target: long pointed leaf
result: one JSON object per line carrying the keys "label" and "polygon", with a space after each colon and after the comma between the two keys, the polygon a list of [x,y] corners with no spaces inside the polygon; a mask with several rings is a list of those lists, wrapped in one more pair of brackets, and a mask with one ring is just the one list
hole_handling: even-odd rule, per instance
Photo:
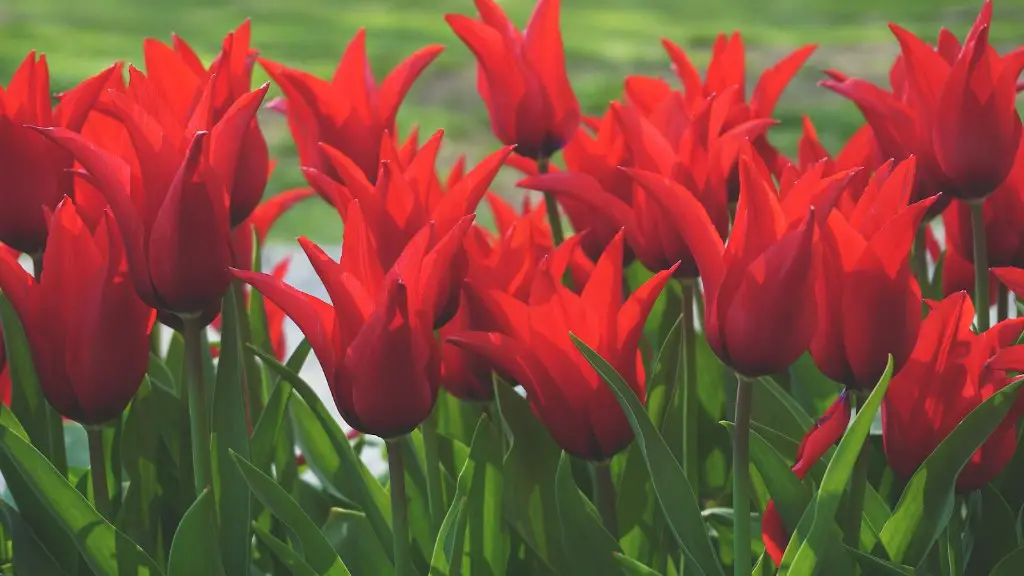
{"label": "long pointed leaf", "polygon": [[226,574],[223,564],[217,536],[216,508],[212,492],[207,487],[185,514],[174,536],[170,552],[167,572],[168,576],[191,576],[200,574],[213,576]]}
{"label": "long pointed leaf", "polygon": [[563,452],[555,479],[558,509],[563,533],[563,542],[566,547],[566,555],[575,560],[572,565],[573,573],[583,576],[600,575],[618,576],[621,572],[621,568],[614,560],[613,554],[622,551],[617,542],[605,529],[592,505],[580,491],[573,477],[570,457]]}

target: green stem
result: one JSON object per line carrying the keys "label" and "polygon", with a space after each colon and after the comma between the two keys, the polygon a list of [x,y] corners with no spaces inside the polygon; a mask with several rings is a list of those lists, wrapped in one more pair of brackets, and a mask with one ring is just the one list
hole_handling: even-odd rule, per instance
{"label": "green stem", "polygon": [[[863,512],[867,483],[867,478],[869,459],[869,446],[866,441],[860,451],[851,476],[845,527],[844,528],[844,543],[855,550],[859,548],[863,516]],[[851,402],[854,409],[860,410],[860,398],[858,394],[852,392]]]}
{"label": "green stem", "polygon": [[593,462],[593,467],[595,483],[595,499],[604,527],[617,541],[619,537],[619,527],[617,513],[617,495],[611,472],[610,461]]}
{"label": "green stem", "polygon": [[921,286],[925,286],[929,284],[927,265],[927,258],[926,243],[925,243],[927,223],[924,223],[919,226],[914,238],[911,258],[910,263],[912,272]]}
{"label": "green stem", "polygon": [[396,576],[407,576],[413,573],[410,552],[410,539],[408,525],[408,516],[403,457],[403,437],[386,440],[387,456],[389,468],[391,507],[393,539],[393,551]]}
{"label": "green stem", "polygon": [[86,426],[90,460],[90,472],[92,481],[93,495],[95,508],[104,518],[111,519],[111,504],[107,479],[106,462],[104,451],[103,430],[100,426]]}
{"label": "green stem", "polygon": [[[559,213],[557,201],[554,194],[545,191],[544,196],[545,204],[555,246],[560,245],[564,240],[564,233],[561,219]],[[549,158],[544,157],[537,159],[537,173],[542,175],[548,173],[549,169]]]}
{"label": "green stem", "polygon": [[197,316],[183,316],[186,378],[188,389],[190,431],[195,484],[195,493],[197,497],[207,487],[212,485],[211,462],[211,437],[210,418],[204,381],[202,351],[202,331],[204,327]]}
{"label": "green stem", "polygon": [[1001,322],[1009,318],[1009,293],[1007,287],[1000,283],[998,287],[997,314],[997,320]]}
{"label": "green stem", "polygon": [[430,518],[431,533],[434,537],[439,533],[442,521],[446,512],[443,501],[442,492],[438,443],[437,416],[438,411],[435,409],[432,413],[421,425],[421,430],[423,437],[428,499]]}
{"label": "green stem", "polygon": [[[263,412],[263,381],[254,355],[245,353],[242,374],[243,383],[242,387],[245,403],[247,427],[251,434],[255,422]],[[242,282],[235,280],[232,284],[236,306],[236,315],[241,336],[243,351],[246,346],[254,344],[248,306],[244,286]]]}
{"label": "green stem", "polygon": [[735,430],[733,438],[733,504],[734,526],[734,575],[739,576],[748,576],[752,570],[750,539],[750,489],[751,484],[749,466],[749,434],[753,388],[753,381],[738,373],[735,420]]}
{"label": "green stem", "polygon": [[987,331],[990,326],[988,262],[985,229],[983,214],[983,201],[978,200],[969,202],[971,216],[973,249],[973,256],[975,276],[975,304],[977,315],[977,326],[979,333]]}
{"label": "green stem", "polygon": [[680,346],[680,361],[685,363],[682,382],[678,384],[683,394],[682,400],[683,408],[683,456],[684,473],[698,499],[700,492],[699,487],[700,473],[698,449],[698,426],[699,408],[697,372],[696,337],[694,318],[694,293],[696,289],[694,281],[684,281],[682,289],[681,331]]}

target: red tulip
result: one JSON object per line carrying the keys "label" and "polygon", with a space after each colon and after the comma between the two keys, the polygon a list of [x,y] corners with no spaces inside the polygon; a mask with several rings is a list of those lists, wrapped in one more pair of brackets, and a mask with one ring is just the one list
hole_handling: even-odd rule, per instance
{"label": "red tulip", "polygon": [[[830,447],[839,441],[849,425],[851,408],[849,394],[845,389],[837,399],[807,433],[799,445],[796,455],[796,461],[792,469],[795,476],[801,481]],[[766,551],[777,568],[781,565],[785,550],[791,537],[771,499],[770,499],[762,516],[762,538]]]}
{"label": "red tulip", "polygon": [[547,159],[566,144],[574,135],[580,122],[580,111],[578,102],[567,77],[564,52],[559,23],[560,0],[539,0],[523,33],[517,30],[494,0],[474,0],[481,20],[457,14],[447,14],[446,20],[453,30],[474,54],[479,64],[478,90],[488,109],[494,134],[505,145],[516,145],[516,153],[531,159]]}
{"label": "red tulip", "polygon": [[[485,237],[482,229],[474,227],[467,237],[468,268],[457,313],[438,333],[442,339],[468,331],[492,331],[500,329],[500,322],[480,302],[479,294],[494,290],[524,303],[529,300],[531,288],[538,274],[549,272],[560,279],[568,268],[574,286],[584,286],[587,282],[593,265],[577,248],[580,242],[580,235],[572,237],[556,249],[548,223],[544,203],[533,209],[528,208],[521,217],[498,196],[488,195],[500,237],[494,240]],[[473,401],[487,401],[493,399],[492,364],[485,358],[450,343],[443,343],[442,348],[442,385],[456,397]]]}
{"label": "red tulip", "polygon": [[727,246],[698,200],[682,186],[651,172],[630,171],[637,181],[675,222],[694,258],[702,279],[705,295],[705,333],[712,349],[723,362],[745,376],[754,377],[776,373],[786,368],[807,349],[816,328],[814,300],[816,269],[815,222],[809,215],[796,222],[785,213],[768,174],[760,172],[749,152],[740,157],[741,192],[734,225]]}
{"label": "red tulip", "polygon": [[[228,185],[232,180],[240,151],[236,144],[244,136],[267,89],[267,84],[237,100],[218,122],[212,122],[208,107],[199,104],[187,125],[176,124],[163,108],[145,108],[154,102],[146,97],[155,87],[136,69],[130,68],[134,98],[109,92],[109,109],[128,129],[138,161],[138,171],[123,159],[88,142],[79,135],[65,129],[43,129],[39,131],[72,153],[88,173],[83,175],[104,194],[124,236],[125,249],[135,287],[143,301],[156,309],[177,314],[204,314],[210,321],[230,283],[228,268],[232,263],[231,231],[228,201]],[[214,86],[208,80],[200,101],[210,99]]]}
{"label": "red tulip", "polygon": [[57,206],[49,225],[51,235],[44,256],[44,270],[38,283],[9,255],[0,253],[0,287],[10,299],[24,326],[43,393],[59,414],[83,424],[103,424],[119,416],[136,392],[146,372],[149,358],[149,337],[153,314],[134,292],[124,267],[124,250],[113,219],[108,216],[93,236],[78,215],[72,202],[66,199]]}
{"label": "red tulip", "polygon": [[[196,107],[202,105],[209,106],[210,121],[216,123],[230,110],[233,104],[251,90],[252,74],[257,52],[250,47],[251,23],[247,20],[224,38],[221,50],[209,68],[205,68],[191,47],[178,36],[173,35],[173,48],[153,39],[148,39],[143,43],[148,80],[162,97],[166,110],[177,116],[183,124],[194,116]],[[232,227],[241,224],[256,207],[263,196],[269,173],[269,154],[266,141],[254,116],[242,135],[235,141],[225,141],[223,145],[235,148],[225,156],[234,157],[233,164],[225,167],[227,171],[234,170],[228,183]],[[202,101],[201,94],[208,88],[211,92],[208,101]],[[208,77],[212,86],[206,87]]]}
{"label": "red tulip", "polygon": [[889,173],[888,165],[875,174],[849,217],[835,210],[828,217],[821,234],[822,266],[817,285],[818,328],[809,348],[816,365],[831,379],[853,389],[870,390],[885,371],[890,353],[894,359],[894,370],[898,371],[908,359],[916,341],[921,320],[922,292],[910,268],[909,255],[915,234],[934,197],[907,206],[914,180],[915,162],[911,157]]}
{"label": "red tulip", "polygon": [[[889,464],[898,475],[908,479],[931,453],[967,415],[983,401],[1012,382],[1006,370],[1023,371],[1024,364],[1018,359],[1024,348],[1012,347],[1024,329],[1024,319],[1006,320],[978,336],[971,331],[974,308],[966,292],[959,292],[936,304],[922,323],[919,337],[908,363],[893,378],[882,405],[883,442]],[[978,489],[998,474],[1014,454],[1017,438],[1015,422],[1024,412],[1024,403],[1018,402],[960,473],[955,486],[960,493]]]}
{"label": "red tulip", "polygon": [[232,240],[234,255],[234,267],[242,269],[251,269],[254,255],[253,241],[255,236],[255,241],[262,245],[274,224],[283,214],[300,202],[314,195],[314,191],[309,188],[299,188],[285,191],[277,194],[260,204],[252,213],[243,225],[236,227],[232,233]]}
{"label": "red tulip", "polygon": [[560,283],[561,276],[551,263],[535,277],[527,304],[495,289],[479,293],[481,304],[500,322],[500,329],[489,332],[468,332],[448,338],[449,342],[485,357],[500,371],[524,387],[534,412],[563,449],[577,456],[595,461],[606,460],[626,447],[633,440],[633,433],[613,394],[574,346],[569,336],[572,331],[613,365],[643,402],[646,393],[642,362],[638,362],[638,344],[648,312],[672,273],[671,269],[658,273],[639,288],[623,303],[622,283],[623,235],[619,234],[610,244],[596,265],[592,277],[578,296]]}
{"label": "red tulip", "polygon": [[803,131],[798,144],[798,173],[804,173],[820,162],[825,160],[824,175],[829,176],[838,172],[862,168],[851,180],[845,194],[841,195],[837,201],[837,208],[847,215],[859,199],[858,195],[864,191],[872,174],[881,167],[884,161],[870,125],[865,124],[853,134],[840,151],[833,158],[819,141],[817,132],[809,117],[803,116]]}
{"label": "red tulip", "polygon": [[[1018,160],[1006,181],[987,197],[982,207],[988,263],[990,267],[1024,266],[1024,229],[1019,225],[1024,219],[1024,145],[1017,152]],[[947,245],[973,267],[974,255],[969,203],[955,200],[943,214]]]}
{"label": "red tulip", "polygon": [[38,254],[44,250],[47,236],[46,210],[52,211],[65,195],[74,195],[73,177],[69,172],[74,163],[69,154],[28,127],[31,126],[59,127],[76,132],[81,130],[91,109],[117,66],[112,66],[62,95],[59,104],[52,107],[47,60],[42,54],[37,61],[34,50],[21,63],[5,89],[0,89],[0,179],[3,183],[0,187],[0,241],[28,254]]}
{"label": "red tulip", "polygon": [[322,172],[332,179],[341,180],[341,175],[335,172],[325,152],[318,146],[322,143],[341,152],[351,160],[367,180],[373,181],[378,176],[379,152],[385,131],[394,134],[398,109],[412,85],[425,68],[444,50],[443,46],[434,45],[421,49],[400,64],[377,87],[366,54],[365,30],[360,29],[346,49],[330,81],[319,79],[305,72],[264,59],[258,61],[284,93],[288,104],[284,107],[302,166]]}
{"label": "red tulip", "polygon": [[426,225],[407,246],[396,263],[386,272],[372,245],[373,239],[363,220],[361,201],[350,203],[344,235],[344,249],[340,262],[334,262],[317,246],[303,237],[299,241],[331,296],[331,305],[300,291],[269,275],[237,270],[233,273],[280,307],[297,325],[307,338],[322,367],[339,413],[350,426],[364,433],[390,438],[409,433],[429,416],[437,396],[440,376],[440,354],[433,332],[436,295],[448,277],[450,265],[459,251],[473,217],[465,217],[440,239],[435,226]]}
{"label": "red tulip", "polygon": [[[508,146],[493,153],[446,191],[442,190],[435,168],[435,160],[440,147],[442,134],[439,130],[419,151],[406,169],[393,160],[397,153],[388,138],[384,141],[380,171],[375,184],[363,176],[355,162],[339,151],[326,145],[321,146],[335,172],[340,175],[340,181],[333,180],[328,174],[311,168],[306,168],[307,179],[317,191],[336,207],[343,221],[348,222],[348,208],[353,201],[358,201],[381,266],[387,269],[395,263],[413,237],[429,222],[434,222],[436,231],[434,238],[440,238],[450,230],[464,217],[474,211],[511,151]],[[437,295],[442,300],[435,308],[438,328],[452,318],[458,306],[460,284],[466,273],[465,255],[459,255],[450,271],[450,279]]]}

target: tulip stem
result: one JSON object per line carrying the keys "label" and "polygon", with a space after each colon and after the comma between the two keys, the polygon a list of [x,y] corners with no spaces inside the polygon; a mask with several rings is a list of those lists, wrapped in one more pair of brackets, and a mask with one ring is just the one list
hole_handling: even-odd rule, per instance
{"label": "tulip stem", "polygon": [[403,457],[403,438],[386,439],[387,456],[389,467],[389,477],[393,539],[393,558],[396,576],[406,576],[412,573],[408,520],[408,516]]}
{"label": "tulip stem", "polygon": [[210,451],[211,443],[211,432],[204,379],[202,353],[202,332],[204,328],[198,316],[182,316],[185,353],[186,377],[188,392],[190,429],[196,496],[200,495],[206,487],[212,486],[211,459]]}
{"label": "tulip stem", "polygon": [[[869,446],[866,441],[861,449],[855,464],[850,481],[846,521],[844,532],[844,541],[847,546],[855,550],[859,549],[862,524],[864,503],[866,491],[869,459]],[[860,395],[854,392],[851,396],[852,407],[859,411],[861,403]]]}
{"label": "tulip stem", "polygon": [[104,518],[111,519],[111,503],[108,486],[105,453],[104,452],[103,428],[99,426],[86,426],[90,460],[90,471],[92,482],[94,504],[95,508]]}
{"label": "tulip stem", "polygon": [[735,418],[735,427],[733,439],[733,505],[734,527],[734,575],[739,576],[748,576],[752,571],[750,527],[750,491],[749,450],[749,434],[753,389],[753,381],[745,376],[737,374],[737,388]]}
{"label": "tulip stem", "polygon": [[[548,218],[555,246],[562,244],[564,240],[564,233],[562,224],[555,195],[549,192],[544,192],[544,199]],[[549,163],[550,159],[546,157],[537,158],[537,172],[542,175],[549,173]]]}
{"label": "tulip stem", "polygon": [[425,465],[426,463],[426,478],[430,519],[431,534],[434,538],[439,533],[445,512],[441,490],[441,481],[438,439],[437,420],[438,411],[435,407],[430,416],[420,425],[423,438]]}
{"label": "tulip stem", "polygon": [[998,286],[997,319],[1000,322],[1009,319],[1009,293],[1007,287],[1000,283]]}
{"label": "tulip stem", "polygon": [[684,474],[698,500],[700,496],[699,482],[700,476],[698,445],[698,394],[696,340],[696,333],[694,320],[695,280],[685,280],[682,284],[682,299],[680,345],[680,362],[685,362],[681,383],[676,385],[682,389],[683,419],[683,458]]}
{"label": "tulip stem", "polygon": [[990,326],[989,281],[987,251],[985,229],[983,214],[983,201],[979,200],[969,202],[971,216],[975,281],[975,302],[977,317],[977,327],[979,334],[987,331]]}
{"label": "tulip stem", "polygon": [[619,537],[619,527],[617,513],[617,495],[611,472],[610,460],[593,462],[595,497],[597,507],[606,531],[617,541]]}

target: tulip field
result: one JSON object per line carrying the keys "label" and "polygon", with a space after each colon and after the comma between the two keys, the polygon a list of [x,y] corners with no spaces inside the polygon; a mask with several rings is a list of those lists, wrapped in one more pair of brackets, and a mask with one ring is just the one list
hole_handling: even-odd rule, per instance
{"label": "tulip field", "polygon": [[156,3],[98,0],[80,5],[43,0],[0,6],[0,446],[0,575],[188,576],[821,575],[1020,576],[1024,571],[1024,129],[1018,103],[1024,88],[1024,4],[1007,0],[833,3],[792,0],[756,5],[730,0],[715,4],[554,0],[401,0],[327,7],[321,0]]}

